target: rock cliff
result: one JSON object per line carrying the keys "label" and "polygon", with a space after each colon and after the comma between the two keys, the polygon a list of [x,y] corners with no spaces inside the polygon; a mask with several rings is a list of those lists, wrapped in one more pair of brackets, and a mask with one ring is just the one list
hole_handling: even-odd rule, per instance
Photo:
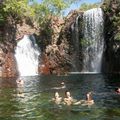
{"label": "rock cliff", "polygon": [[116,73],[120,72],[120,1],[118,0],[110,0],[110,1],[106,3],[105,1],[102,6],[102,7],[104,11],[105,18],[104,22],[105,21],[104,29],[105,43],[106,41],[105,45],[103,59],[103,72],[110,73]]}

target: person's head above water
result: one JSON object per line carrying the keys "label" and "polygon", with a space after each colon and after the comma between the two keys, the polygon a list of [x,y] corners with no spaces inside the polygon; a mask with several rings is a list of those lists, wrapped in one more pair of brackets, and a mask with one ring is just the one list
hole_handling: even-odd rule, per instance
{"label": "person's head above water", "polygon": [[24,84],[24,81],[22,79],[18,79],[17,81],[16,79],[16,83],[22,85]]}
{"label": "person's head above water", "polygon": [[62,100],[62,97],[60,97],[58,92],[55,92],[54,97],[53,99],[52,97],[52,102],[53,100],[56,104],[60,104]]}
{"label": "person's head above water", "polygon": [[91,101],[92,99],[92,92],[88,92],[86,95],[86,100]]}
{"label": "person's head above water", "polygon": [[57,92],[55,92],[55,98],[58,98],[59,97],[59,93]]}
{"label": "person's head above water", "polygon": [[67,97],[71,97],[71,95],[69,91],[65,91],[66,98]]}

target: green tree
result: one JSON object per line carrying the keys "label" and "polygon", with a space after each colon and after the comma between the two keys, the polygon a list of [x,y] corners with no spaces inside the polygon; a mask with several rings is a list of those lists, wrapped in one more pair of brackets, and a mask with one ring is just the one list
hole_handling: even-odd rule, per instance
{"label": "green tree", "polygon": [[[14,19],[21,18],[26,16],[27,17],[32,18],[32,20],[36,21],[41,24],[42,23],[43,23],[51,16],[57,15],[61,15],[64,9],[65,9],[70,6],[73,2],[80,1],[78,0],[41,0],[41,3],[37,3],[36,0],[4,0],[3,5],[4,3],[4,13],[7,13],[8,16],[12,16]],[[30,3],[32,4],[29,4]]]}
{"label": "green tree", "polygon": [[8,16],[10,16],[14,17],[14,19],[17,17],[32,16],[34,14],[34,10],[32,9],[31,8],[28,3],[30,1],[26,0],[6,0],[2,3],[4,4],[4,9],[3,7],[4,11],[5,12],[6,12]]}
{"label": "green tree", "polygon": [[85,11],[90,9],[95,8],[100,6],[100,3],[89,4],[87,3],[83,3],[82,5],[81,3],[80,9],[81,11]]}
{"label": "green tree", "polygon": [[0,5],[0,26],[2,26],[3,25],[5,21],[3,8],[2,2]]}
{"label": "green tree", "polygon": [[40,24],[44,22],[50,18],[50,16],[60,16],[62,15],[64,10],[69,7],[72,3],[79,1],[80,0],[42,0],[40,4],[37,3],[33,0],[33,4],[31,5],[32,9],[33,7],[35,12],[34,16],[34,20],[36,20],[39,24],[40,22]]}

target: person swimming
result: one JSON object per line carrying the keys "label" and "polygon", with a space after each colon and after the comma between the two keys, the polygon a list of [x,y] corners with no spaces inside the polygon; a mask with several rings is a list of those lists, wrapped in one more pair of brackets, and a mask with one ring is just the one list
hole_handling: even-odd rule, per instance
{"label": "person swimming", "polygon": [[66,87],[65,83],[63,82],[60,83],[61,85],[57,87],[56,87],[51,88],[57,90],[61,89],[65,89]]}
{"label": "person swimming", "polygon": [[21,79],[17,79],[16,82],[19,87],[24,85],[24,81]]}
{"label": "person swimming", "polygon": [[72,97],[70,92],[68,91],[66,91],[65,94],[66,97],[64,99],[64,104],[68,105],[72,105],[74,101],[73,97]]}
{"label": "person swimming", "polygon": [[66,86],[64,82],[61,82],[62,87],[61,85],[62,90],[63,89],[67,87]]}
{"label": "person swimming", "polygon": [[80,104],[84,106],[85,105],[90,105],[94,104],[94,100],[92,98],[92,93],[90,92],[89,91],[86,95],[86,100],[80,100],[74,103],[74,105],[79,105]]}
{"label": "person swimming", "polygon": [[24,89],[22,88],[18,88],[17,91],[17,96],[22,98],[26,97],[24,95]]}
{"label": "person swimming", "polygon": [[56,103],[57,104],[61,104],[62,100],[62,96],[61,98],[58,92],[55,92],[54,98],[52,98],[52,101]]}
{"label": "person swimming", "polygon": [[94,104],[94,100],[92,98],[92,92],[88,92],[86,95],[86,99],[85,103],[89,105],[90,105]]}

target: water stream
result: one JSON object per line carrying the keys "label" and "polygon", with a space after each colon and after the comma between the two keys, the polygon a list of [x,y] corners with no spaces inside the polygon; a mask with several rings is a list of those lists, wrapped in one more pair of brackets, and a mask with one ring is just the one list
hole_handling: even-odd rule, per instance
{"label": "water stream", "polygon": [[73,44],[74,48],[74,54],[72,59],[74,60],[72,60],[73,64],[72,62],[73,66],[73,71],[77,72],[78,70],[79,72],[79,43],[80,45],[79,36],[79,17],[81,16],[77,16],[75,23],[74,22],[71,26],[72,34],[72,40],[74,41],[72,41],[74,45]]}
{"label": "water stream", "polygon": [[104,26],[103,13],[101,8],[93,8],[95,9],[91,9],[87,11],[83,14],[83,21],[84,25],[83,30],[83,40],[81,42],[82,46],[83,60],[83,67],[82,71],[85,72],[101,72],[102,55],[103,54],[104,40],[103,32]]}
{"label": "water stream", "polygon": [[17,46],[15,51],[15,55],[17,63],[20,76],[30,76],[37,75],[38,73],[38,68],[39,60],[40,50],[37,45],[35,39],[33,35],[24,35],[23,40],[22,38],[19,42],[18,40]]}

